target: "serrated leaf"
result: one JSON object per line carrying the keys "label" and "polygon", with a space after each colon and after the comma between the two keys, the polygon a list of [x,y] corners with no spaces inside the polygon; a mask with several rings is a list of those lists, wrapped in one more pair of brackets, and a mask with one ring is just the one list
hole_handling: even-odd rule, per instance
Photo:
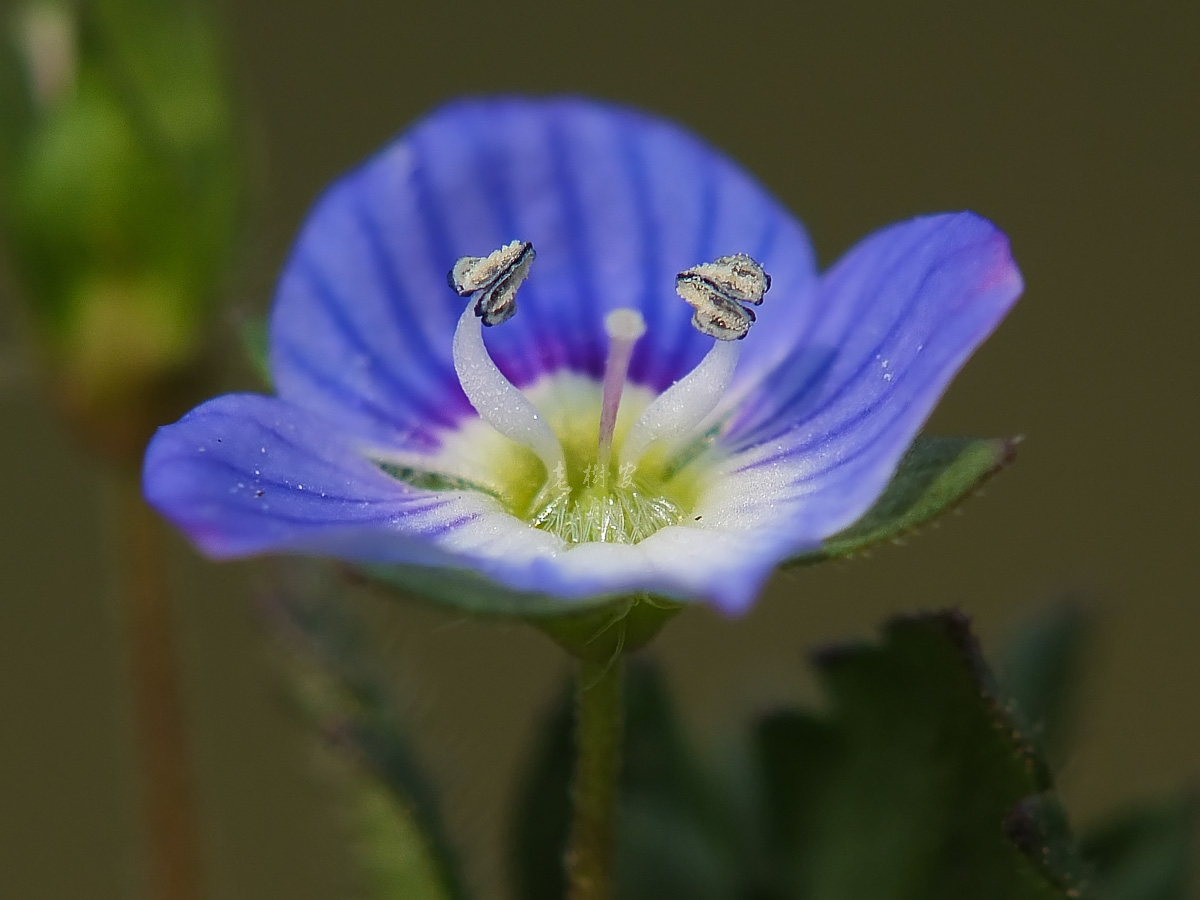
{"label": "serrated leaf", "polygon": [[888,487],[868,512],[853,525],[826,540],[821,549],[792,560],[790,564],[807,564],[848,556],[909,533],[956,506],[1014,459],[1016,440],[919,436],[902,459]]}
{"label": "serrated leaf", "polygon": [[1081,664],[1091,628],[1091,619],[1081,598],[1067,598],[1023,621],[1006,642],[998,667],[1005,695],[1013,700],[1032,737],[1039,742],[1053,764],[1065,758],[1072,720],[1072,706],[1079,687]]}
{"label": "serrated leaf", "polygon": [[1082,897],[1085,889],[1091,887],[1093,872],[1081,854],[1077,843],[1071,835],[1066,811],[1058,797],[1050,792],[1025,798],[1010,811],[1004,822],[1005,834],[1030,862],[1051,883],[1062,887],[1066,892],[1065,897]]}
{"label": "serrated leaf", "polygon": [[313,589],[275,596],[265,607],[266,619],[286,662],[292,696],[321,739],[328,770],[341,790],[358,861],[371,900],[463,900],[465,892],[432,791],[411,750],[394,701],[385,679],[375,670],[358,624],[343,602],[331,602]]}
{"label": "serrated leaf", "polygon": [[1200,889],[1199,868],[1196,864],[1200,826],[1200,808],[1195,797],[1185,797],[1125,812],[1086,834],[1082,844],[1083,854],[1095,868],[1099,895],[1106,900],[1188,900],[1197,896]]}
{"label": "serrated leaf", "polygon": [[[1056,823],[1041,821],[1042,804],[1020,805],[1049,789],[1047,770],[997,698],[977,646],[963,617],[949,613],[893,620],[881,644],[844,647],[819,654],[815,664],[831,706],[827,715],[817,718],[772,718],[761,727],[759,741],[775,858],[787,868],[779,875],[787,896],[818,900],[1060,900],[1085,896],[1076,856]],[[1024,809],[1024,847],[1012,841],[1014,808]],[[1026,855],[1036,846],[1036,860]]]}

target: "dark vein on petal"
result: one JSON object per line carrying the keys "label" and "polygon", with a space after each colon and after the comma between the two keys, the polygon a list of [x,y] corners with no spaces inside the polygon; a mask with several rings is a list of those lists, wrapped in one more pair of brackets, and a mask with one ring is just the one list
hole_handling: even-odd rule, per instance
{"label": "dark vein on petal", "polygon": [[376,351],[363,337],[352,322],[344,313],[348,306],[347,301],[337,293],[323,272],[309,254],[299,254],[295,261],[297,274],[305,278],[313,289],[322,308],[356,351],[363,356],[374,372],[378,373],[393,393],[392,402],[407,403],[412,408],[419,410],[422,420],[430,421],[446,426],[452,426],[456,420],[446,412],[444,404],[434,404],[426,397],[412,390],[412,386],[401,379],[400,375],[380,360]]}

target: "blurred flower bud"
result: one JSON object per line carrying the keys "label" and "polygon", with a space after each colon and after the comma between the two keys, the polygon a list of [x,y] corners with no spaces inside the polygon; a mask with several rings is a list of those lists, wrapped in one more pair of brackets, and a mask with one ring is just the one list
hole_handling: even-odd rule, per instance
{"label": "blurred flower bud", "polygon": [[100,0],[79,4],[35,0],[18,9],[10,20],[0,78],[0,198],[11,259],[58,402],[90,442],[121,458],[135,459],[153,427],[177,413],[179,389],[195,372],[214,301],[228,269],[240,200],[236,126],[216,34],[201,4],[187,0]]}

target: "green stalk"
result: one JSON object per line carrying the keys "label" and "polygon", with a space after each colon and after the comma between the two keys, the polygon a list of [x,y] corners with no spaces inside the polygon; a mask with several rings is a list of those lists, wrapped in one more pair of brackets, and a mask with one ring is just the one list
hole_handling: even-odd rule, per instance
{"label": "green stalk", "polygon": [[141,496],[139,478],[124,471],[118,476],[114,511],[119,560],[119,584],[129,631],[130,676],[136,728],[136,756],[142,776],[143,814],[151,873],[151,896],[156,900],[199,900],[201,894],[200,861],[182,708],[179,695],[178,667],[160,522]]}
{"label": "green stalk", "polygon": [[572,795],[573,815],[566,861],[569,900],[611,900],[614,894],[614,845],[623,731],[623,712],[622,691],[625,663],[619,651],[614,657],[603,661],[580,660],[576,691],[576,769]]}

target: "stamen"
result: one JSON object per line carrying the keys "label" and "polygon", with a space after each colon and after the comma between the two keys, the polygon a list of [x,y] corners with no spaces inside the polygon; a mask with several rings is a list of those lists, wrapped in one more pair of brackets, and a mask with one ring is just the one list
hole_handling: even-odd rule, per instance
{"label": "stamen", "polygon": [[653,442],[666,441],[669,447],[683,442],[711,413],[729,386],[740,354],[740,342],[717,339],[712,348],[694,369],[651,402],[634,424],[625,439],[621,451],[622,465],[636,465]]}
{"label": "stamen", "polygon": [[771,283],[770,277],[756,261],[744,254],[736,254],[698,265],[678,274],[676,281],[677,293],[695,309],[692,321],[697,330],[716,339],[714,346],[693,370],[657,397],[643,412],[626,437],[621,453],[623,465],[636,465],[653,442],[665,441],[669,452],[689,438],[714,410],[729,386],[740,354],[738,341],[744,338],[755,320],[754,312],[742,303],[760,304]]}
{"label": "stamen", "polygon": [[516,313],[515,295],[517,289],[527,276],[536,254],[530,242],[513,241],[484,257],[461,256],[447,275],[448,284],[462,297],[474,295],[473,311],[475,315],[480,317],[484,325],[491,327],[502,323]]}
{"label": "stamen", "polygon": [[676,289],[680,296],[694,308],[693,325],[703,333],[723,341],[744,339],[755,319],[754,311],[741,304],[748,303],[759,306],[771,284],[771,279],[759,263],[747,255],[739,253],[695,266],[676,275]]}
{"label": "stamen", "polygon": [[607,473],[611,457],[612,441],[621,397],[635,343],[645,333],[646,325],[643,316],[634,309],[620,308],[606,315],[604,325],[610,340],[603,390],[597,462],[601,476]]}
{"label": "stamen", "polygon": [[487,351],[482,335],[482,325],[502,323],[515,313],[515,292],[528,273],[533,257],[532,245],[514,242],[485,258],[463,257],[451,270],[449,281],[461,295],[476,293],[476,302],[468,306],[460,317],[453,339],[452,353],[455,369],[464,392],[478,414],[502,435],[532,450],[542,462],[551,477],[565,467],[564,451],[556,435],[532,403],[497,367]]}

